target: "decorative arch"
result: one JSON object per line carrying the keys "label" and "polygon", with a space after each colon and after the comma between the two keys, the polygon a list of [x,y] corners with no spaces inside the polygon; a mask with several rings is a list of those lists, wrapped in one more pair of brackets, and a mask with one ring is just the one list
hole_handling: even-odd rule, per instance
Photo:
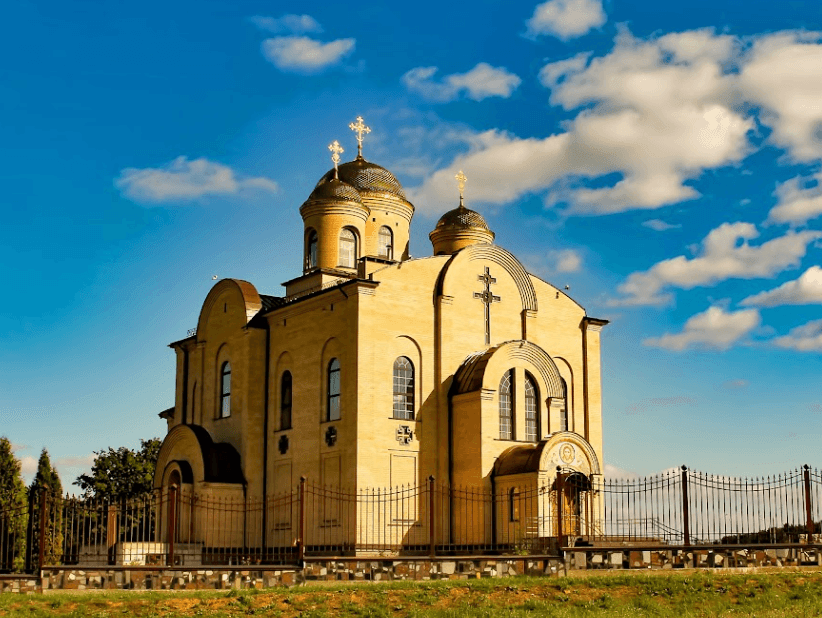
{"label": "decorative arch", "polygon": [[[166,471],[170,473],[174,466],[168,467],[173,462],[177,462],[182,472],[182,461],[190,470],[192,482],[216,482],[245,484],[241,466],[240,456],[234,447],[227,443],[214,443],[209,433],[202,426],[188,425],[176,425],[166,436],[159,451],[153,484],[155,488],[161,488],[166,478]],[[188,474],[182,474],[184,480]]]}
{"label": "decorative arch", "polygon": [[564,443],[568,443],[579,449],[590,467],[589,474],[600,474],[602,473],[596,453],[591,445],[580,435],[571,431],[563,431],[554,433],[545,441],[545,445],[541,452],[539,460],[539,471],[548,473],[555,472],[557,465],[564,468],[568,466],[563,461],[557,462],[551,462],[552,456],[558,446]]}
{"label": "decorative arch", "polygon": [[532,375],[539,376],[548,391],[541,394],[542,397],[561,398],[563,394],[561,375],[554,361],[542,348],[531,342],[519,340],[502,343],[469,356],[456,372],[452,386],[452,395],[476,391],[483,387],[495,389],[500,376],[485,376],[486,368],[493,358],[495,365],[497,360],[507,367],[522,361],[532,369]]}
{"label": "decorative arch", "polygon": [[198,321],[197,330],[197,340],[202,341],[201,335],[205,330],[208,318],[219,296],[229,290],[238,295],[240,300],[244,305],[247,324],[262,308],[262,300],[255,287],[247,281],[236,279],[223,279],[212,287],[203,304]]}
{"label": "decorative arch", "polygon": [[517,286],[520,296],[523,310],[537,311],[537,295],[530,276],[516,257],[509,252],[494,244],[478,243],[464,248],[453,255],[447,262],[441,271],[437,283],[436,292],[437,296],[449,295],[447,276],[449,270],[454,262],[458,260],[465,260],[469,261],[486,260],[498,265],[509,273]]}

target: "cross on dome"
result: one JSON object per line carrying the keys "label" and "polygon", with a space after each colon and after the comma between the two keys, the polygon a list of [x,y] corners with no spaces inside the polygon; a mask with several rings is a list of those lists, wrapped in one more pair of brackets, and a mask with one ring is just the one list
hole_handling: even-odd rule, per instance
{"label": "cross on dome", "polygon": [[344,151],[344,150],[336,139],[333,143],[328,146],[328,148],[332,153],[331,159],[334,164],[335,173],[335,177],[338,177],[338,163],[341,161],[340,156]]}
{"label": "cross on dome", "polygon": [[371,132],[371,128],[365,125],[361,116],[356,117],[356,123],[350,123],[349,128],[357,134],[358,148],[358,158],[362,158],[362,148],[363,134],[367,134]]}

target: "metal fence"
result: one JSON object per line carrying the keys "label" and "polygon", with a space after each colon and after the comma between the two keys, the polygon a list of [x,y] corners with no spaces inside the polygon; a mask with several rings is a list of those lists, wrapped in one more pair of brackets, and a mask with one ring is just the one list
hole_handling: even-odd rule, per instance
{"label": "metal fence", "polygon": [[807,467],[765,478],[747,479],[710,475],[681,468],[646,478],[606,479],[559,469],[542,483],[539,475],[498,478],[481,487],[452,487],[429,478],[423,485],[351,491],[312,484],[304,479],[293,490],[262,500],[244,496],[197,493],[175,487],[123,503],[32,492],[25,506],[0,511],[0,572],[31,571],[47,566],[170,565],[194,567],[212,565],[293,565],[314,557],[366,557],[476,555],[547,555],[569,546],[647,546],[822,543],[822,472]]}

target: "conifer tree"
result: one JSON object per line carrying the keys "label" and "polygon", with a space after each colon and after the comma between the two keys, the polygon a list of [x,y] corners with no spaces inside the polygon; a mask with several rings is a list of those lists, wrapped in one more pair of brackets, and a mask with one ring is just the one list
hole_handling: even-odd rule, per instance
{"label": "conifer tree", "polygon": [[[47,449],[43,448],[39,459],[37,472],[29,490],[30,494],[36,494],[38,505],[42,500],[46,500],[47,515],[45,535],[45,563],[51,565],[59,563],[62,555],[63,536],[62,525],[62,485],[57,470],[52,466]],[[34,528],[39,528],[39,521]]]}
{"label": "conifer tree", "polygon": [[5,437],[0,437],[0,570],[23,571],[25,564],[25,542],[28,511],[26,501],[26,490],[20,474],[21,464],[13,455],[10,441]]}

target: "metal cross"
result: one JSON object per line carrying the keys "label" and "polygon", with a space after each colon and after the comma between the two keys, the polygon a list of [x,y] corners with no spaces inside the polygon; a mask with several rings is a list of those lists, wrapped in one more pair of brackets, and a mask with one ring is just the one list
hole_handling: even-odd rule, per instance
{"label": "metal cross", "polygon": [[485,311],[485,341],[486,345],[490,345],[490,305],[494,302],[500,302],[501,298],[499,296],[493,295],[490,288],[491,284],[495,283],[498,281],[490,275],[489,267],[485,267],[484,274],[478,276],[478,280],[484,282],[484,290],[481,292],[474,292],[473,297],[479,299],[483,302]]}
{"label": "metal cross", "polygon": [[340,145],[336,139],[333,143],[328,146],[328,148],[332,153],[331,159],[334,164],[335,172],[335,178],[338,174],[338,164],[340,161],[340,155],[345,151]]}
{"label": "metal cross", "polygon": [[357,134],[358,148],[358,157],[361,158],[362,156],[362,148],[363,134],[367,134],[371,132],[371,128],[364,125],[362,116],[358,116],[356,119],[357,123],[350,123],[349,128]]}
{"label": "metal cross", "polygon": [[458,185],[460,196],[460,205],[463,206],[463,193],[467,179],[462,170],[460,170],[458,174],[454,177],[458,181]]}

